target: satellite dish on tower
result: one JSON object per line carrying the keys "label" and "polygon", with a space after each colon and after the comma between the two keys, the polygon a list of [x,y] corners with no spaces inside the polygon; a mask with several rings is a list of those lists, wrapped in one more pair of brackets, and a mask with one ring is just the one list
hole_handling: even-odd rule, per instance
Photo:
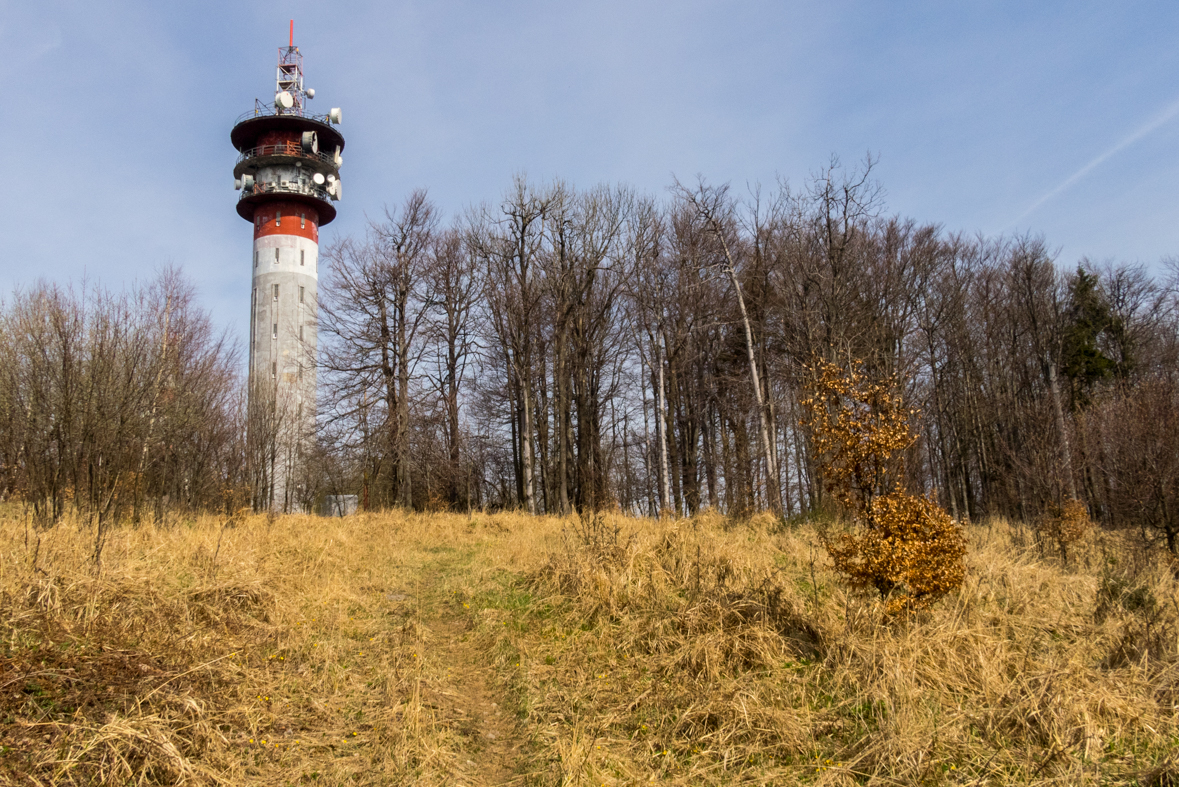
{"label": "satellite dish on tower", "polygon": [[306,131],[302,133],[301,143],[302,150],[306,153],[313,154],[318,152],[318,143],[316,131]]}
{"label": "satellite dish on tower", "polygon": [[276,94],[275,101],[275,106],[284,109],[289,109],[293,107],[294,103],[294,98],[289,91],[282,91]]}
{"label": "satellite dish on tower", "polygon": [[316,172],[312,177],[313,182],[317,185],[323,185],[325,181],[325,178],[323,174]]}
{"label": "satellite dish on tower", "polygon": [[332,108],[329,113],[328,118],[331,123],[338,125],[342,123],[341,108]]}

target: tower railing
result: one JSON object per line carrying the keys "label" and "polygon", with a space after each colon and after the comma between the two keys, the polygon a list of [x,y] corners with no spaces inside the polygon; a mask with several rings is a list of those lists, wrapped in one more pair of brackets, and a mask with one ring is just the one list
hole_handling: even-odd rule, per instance
{"label": "tower railing", "polygon": [[276,155],[291,156],[309,159],[335,166],[334,156],[321,152],[311,152],[305,151],[300,143],[292,142],[287,142],[268,145],[263,145],[243,150],[238,157],[237,164],[252,158]]}
{"label": "tower railing", "polygon": [[272,103],[265,103],[256,99],[254,109],[241,114],[234,122],[235,126],[242,122],[253,118],[267,116],[291,116],[304,118],[330,125],[329,114],[318,115],[305,112],[302,107],[293,107],[289,109],[284,109],[277,107]]}
{"label": "tower railing", "polygon": [[333,199],[327,190],[316,185],[294,181],[270,181],[255,183],[251,188],[243,188],[240,193],[239,200],[255,195],[266,194],[294,194],[313,197],[324,202],[329,202]]}

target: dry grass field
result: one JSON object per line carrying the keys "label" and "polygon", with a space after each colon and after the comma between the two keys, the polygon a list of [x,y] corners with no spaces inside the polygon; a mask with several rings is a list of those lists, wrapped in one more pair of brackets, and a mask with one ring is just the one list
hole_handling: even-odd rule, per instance
{"label": "dry grass field", "polygon": [[506,514],[442,515],[370,514],[344,519],[246,517],[229,523],[209,518],[113,531],[96,575],[90,534],[68,523],[37,534],[12,507],[0,516],[0,782],[13,784],[430,785],[814,784],[841,785],[1179,784],[1179,589],[1163,562],[1098,533],[1070,549],[1069,565],[1035,547],[1029,530],[1003,522],[971,527],[966,584],[927,613],[883,623],[880,601],[848,590],[831,569],[812,525],[727,521],[713,514],[676,522],[607,518],[582,522]]}

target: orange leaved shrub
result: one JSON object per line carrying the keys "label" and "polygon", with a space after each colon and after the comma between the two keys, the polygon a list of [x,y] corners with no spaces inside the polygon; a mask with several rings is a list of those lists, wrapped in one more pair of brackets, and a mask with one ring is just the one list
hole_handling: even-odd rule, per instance
{"label": "orange leaved shrub", "polygon": [[1036,520],[1036,526],[1042,538],[1041,544],[1045,539],[1056,545],[1064,562],[1068,563],[1070,546],[1083,540],[1085,536],[1093,527],[1084,503],[1076,499],[1066,499],[1062,505],[1049,505],[1047,512]]}
{"label": "orange leaved shrub", "polygon": [[858,363],[846,369],[821,360],[813,366],[808,395],[803,401],[808,417],[804,424],[810,427],[825,487],[851,517],[853,530],[823,540],[835,566],[856,587],[875,588],[886,601],[889,613],[924,608],[961,585],[964,575],[965,538],[960,528],[933,499],[904,490],[904,455],[915,439],[909,422],[914,413],[906,409],[893,379],[882,383],[868,380]]}

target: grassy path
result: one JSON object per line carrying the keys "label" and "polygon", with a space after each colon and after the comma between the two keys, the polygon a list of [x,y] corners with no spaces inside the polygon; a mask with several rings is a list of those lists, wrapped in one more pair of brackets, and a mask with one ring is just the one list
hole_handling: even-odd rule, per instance
{"label": "grassy path", "polygon": [[496,677],[489,650],[475,633],[469,605],[456,599],[449,580],[459,577],[468,558],[477,553],[468,551],[464,554],[452,554],[421,566],[411,582],[416,614],[421,633],[420,645],[424,671],[434,679],[428,693],[439,724],[449,727],[463,747],[456,758],[458,771],[455,775],[458,784],[489,787],[522,783],[524,777],[520,775],[522,751],[526,745]]}

